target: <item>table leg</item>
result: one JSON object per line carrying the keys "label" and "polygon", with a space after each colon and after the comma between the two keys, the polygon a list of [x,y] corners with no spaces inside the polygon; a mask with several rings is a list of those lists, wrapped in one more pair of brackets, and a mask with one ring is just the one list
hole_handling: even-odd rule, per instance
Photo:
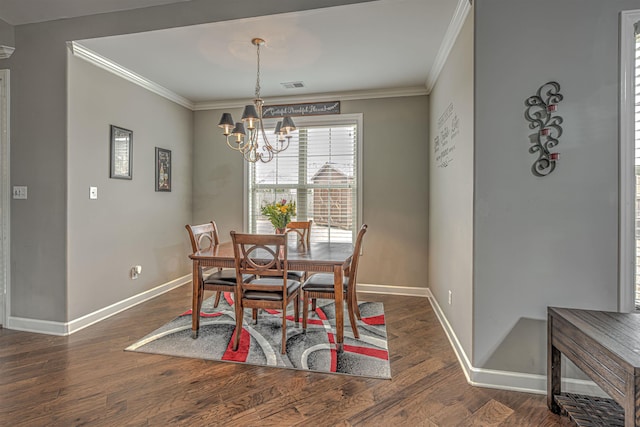
{"label": "table leg", "polygon": [[625,427],[630,426],[636,426],[640,425],[640,377],[633,374],[627,374],[626,394],[624,407],[625,417]]}
{"label": "table leg", "polygon": [[343,278],[342,266],[340,265],[334,267],[334,285],[335,299],[336,321],[337,348],[340,353],[343,349],[344,331],[344,301]]}
{"label": "table leg", "polygon": [[200,294],[201,290],[199,276],[199,271],[200,269],[198,260],[193,260],[192,291],[192,338],[194,339],[198,337],[199,325],[199,301],[201,297]]}
{"label": "table leg", "polygon": [[553,328],[552,317],[548,315],[548,321],[547,325],[548,329],[547,334],[548,348],[547,361],[547,407],[554,413],[559,414],[562,410],[553,397],[561,393],[561,353],[553,344]]}

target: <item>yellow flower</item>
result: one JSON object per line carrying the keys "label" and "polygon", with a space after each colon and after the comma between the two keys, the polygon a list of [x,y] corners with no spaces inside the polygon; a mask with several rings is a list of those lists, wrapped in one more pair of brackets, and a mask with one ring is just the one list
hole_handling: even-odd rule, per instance
{"label": "yellow flower", "polygon": [[261,212],[262,214],[267,217],[275,228],[284,228],[290,221],[292,216],[296,216],[296,205],[295,201],[291,201],[287,202],[284,198],[280,201],[275,201],[271,203],[266,203],[262,205]]}

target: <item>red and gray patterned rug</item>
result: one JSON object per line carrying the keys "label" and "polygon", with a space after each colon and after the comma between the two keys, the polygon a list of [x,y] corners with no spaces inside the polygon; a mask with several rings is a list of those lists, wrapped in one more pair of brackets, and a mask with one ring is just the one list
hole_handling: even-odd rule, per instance
{"label": "red and gray patterned rug", "polygon": [[[259,310],[258,324],[253,324],[251,314],[247,311],[238,350],[232,352],[231,341],[235,327],[235,319],[232,294],[225,294],[217,308],[213,307],[214,297],[204,300],[201,314],[200,331],[197,339],[191,339],[191,309],[149,334],[124,350],[131,351],[277,367],[387,379],[391,379],[383,303],[371,302],[359,302],[362,319],[357,322],[360,339],[354,339],[346,311],[345,313],[344,349],[341,353],[337,351],[335,341],[335,306],[333,300],[319,300],[315,312],[310,311],[307,332],[303,331],[301,319],[297,328],[292,315],[287,315],[287,354],[281,355],[281,312],[276,310]],[[286,313],[293,313],[293,307],[289,307]]]}

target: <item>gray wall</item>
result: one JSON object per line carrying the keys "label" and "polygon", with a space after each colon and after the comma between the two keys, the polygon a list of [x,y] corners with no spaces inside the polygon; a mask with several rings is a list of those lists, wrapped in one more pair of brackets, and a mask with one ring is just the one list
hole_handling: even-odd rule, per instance
{"label": "gray wall", "polygon": [[[540,374],[545,372],[546,306],[562,306],[616,311],[618,295],[618,177],[619,11],[627,9],[640,9],[640,0],[565,0],[561,2],[550,0],[476,0],[475,5],[475,79],[475,159],[474,296],[473,366]],[[557,149],[561,156],[555,171],[547,177],[536,177],[529,170],[536,157],[528,152],[530,131],[524,118],[524,101],[543,84],[552,80],[559,81],[564,98],[557,113],[564,118],[564,131]]]}
{"label": "gray wall", "polygon": [[[426,140],[428,133],[428,99],[424,96],[342,101],[341,113],[363,113],[363,221],[369,225],[358,275],[360,283],[396,286],[427,287],[424,261],[427,257],[428,223],[428,145]],[[200,222],[215,219],[225,237],[231,229],[242,230],[243,222],[243,162],[238,153],[228,148],[216,126],[222,111],[212,110],[195,112],[194,173],[194,222]],[[398,134],[398,127],[388,123],[401,123],[402,133]],[[241,111],[229,111],[238,117]]]}
{"label": "gray wall", "polygon": [[67,258],[67,228],[74,225],[67,223],[67,60],[66,41],[81,39],[286,12],[360,2],[359,0],[319,0],[302,4],[296,0],[269,2],[250,0],[230,2],[213,2],[206,0],[194,0],[185,3],[34,24],[15,26],[15,44],[17,48],[11,58],[0,61],[0,68],[10,68],[11,75],[11,185],[26,185],[29,189],[29,199],[11,202],[11,316],[56,321],[67,321],[67,264],[73,261]]}
{"label": "gray wall", "polygon": [[[221,110],[195,111],[194,118],[193,201],[193,223],[202,223],[215,219],[221,238],[226,240],[231,230],[243,231],[243,208],[245,163],[239,153],[227,147],[225,140],[217,125],[222,114]],[[241,117],[242,109],[225,109],[236,117]]]}
{"label": "gray wall", "polygon": [[[193,113],[189,110],[113,75],[69,53],[69,91],[68,166],[67,221],[68,269],[67,273],[68,319],[74,319],[174,279],[190,273],[190,264],[187,257],[190,247],[184,225],[191,221],[192,153]],[[110,152],[109,147],[110,123],[133,131],[133,180],[109,179]],[[172,192],[155,192],[155,146],[172,151]],[[130,279],[129,272],[133,265],[142,265],[143,271],[136,281]],[[89,186],[98,186],[98,200],[89,200]]]}
{"label": "gray wall", "polygon": [[[473,280],[472,274],[473,250],[473,156],[474,152],[473,135],[474,128],[473,105],[473,16],[469,14],[461,30],[444,67],[430,96],[429,171],[430,180],[429,241],[428,259],[429,267],[429,287],[449,322],[467,355],[471,355],[472,347]],[[451,304],[448,303],[448,291],[452,292]]]}
{"label": "gray wall", "polygon": [[0,45],[12,47],[15,47],[15,40],[14,27],[3,20],[0,19]]}

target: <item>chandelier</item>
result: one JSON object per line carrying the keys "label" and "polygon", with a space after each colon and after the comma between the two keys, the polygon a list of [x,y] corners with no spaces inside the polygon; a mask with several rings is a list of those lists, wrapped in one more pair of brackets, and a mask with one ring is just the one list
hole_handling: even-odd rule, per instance
{"label": "chandelier", "polygon": [[[262,38],[254,38],[250,41],[257,49],[257,75],[255,91],[255,98],[252,105],[245,105],[241,121],[235,123],[230,113],[223,113],[219,125],[226,138],[227,145],[231,148],[240,152],[246,161],[254,163],[259,160],[265,163],[271,161],[276,154],[287,149],[293,132],[296,128],[292,119],[286,116],[276,124],[275,133],[276,137],[274,144],[270,143],[265,131],[263,123],[263,108],[264,102],[260,95],[260,47],[266,43]],[[262,147],[258,144],[262,141]]]}

